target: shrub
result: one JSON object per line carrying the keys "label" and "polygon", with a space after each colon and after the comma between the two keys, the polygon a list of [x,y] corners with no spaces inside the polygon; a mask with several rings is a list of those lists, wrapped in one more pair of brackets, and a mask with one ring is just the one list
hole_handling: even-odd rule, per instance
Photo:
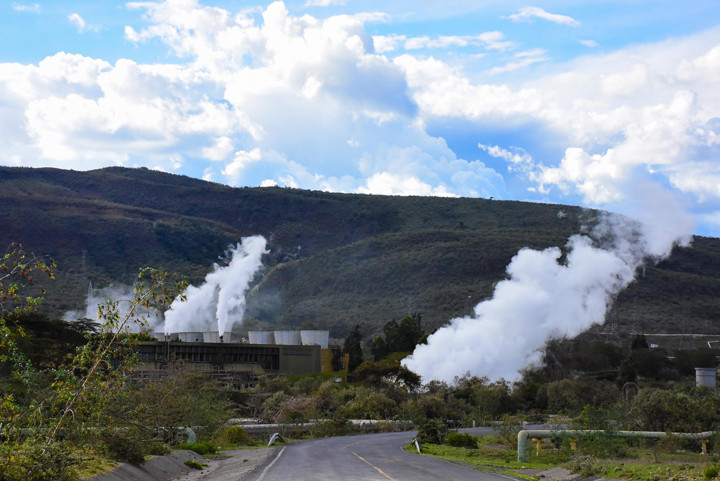
{"label": "shrub", "polygon": [[133,464],[141,464],[144,460],[145,443],[139,433],[132,429],[126,430],[122,429],[109,429],[102,434],[101,439],[107,453],[113,460]]}
{"label": "shrub", "polygon": [[498,437],[501,443],[513,449],[517,449],[517,436],[520,431],[523,430],[523,426],[522,421],[518,418],[507,416],[503,416],[502,423],[499,427],[498,432]]}
{"label": "shrub", "polygon": [[313,437],[327,437],[342,436],[354,434],[354,430],[350,421],[341,419],[329,420],[317,422],[311,429],[311,433]]}
{"label": "shrub", "polygon": [[222,445],[244,445],[253,444],[253,439],[242,426],[226,426],[221,432],[218,437],[218,442]]}
{"label": "shrub", "polygon": [[704,477],[707,479],[713,479],[717,478],[718,474],[720,474],[720,468],[716,465],[707,465],[704,471]]}
{"label": "shrub", "polygon": [[186,460],[184,464],[192,469],[201,470],[208,465],[207,464],[201,463],[195,460]]}
{"label": "shrub", "polygon": [[602,432],[582,437],[578,445],[578,450],[582,453],[591,454],[596,459],[620,458],[631,457],[627,440],[622,438],[618,438],[613,435],[612,431]]}
{"label": "shrub", "polygon": [[447,427],[441,419],[431,419],[419,426],[417,438],[419,442],[423,443],[442,444],[446,438],[447,432]]}
{"label": "shrub", "polygon": [[589,477],[600,473],[601,469],[596,458],[590,455],[576,455],[571,461],[571,470],[576,473],[578,473],[584,477]]}
{"label": "shrub", "polygon": [[178,445],[178,449],[189,450],[201,455],[213,454],[217,452],[217,447],[213,444],[205,442],[197,442],[195,443],[182,443]]}
{"label": "shrub", "polygon": [[476,448],[478,441],[476,437],[471,435],[467,433],[457,432],[451,432],[446,437],[446,443],[452,446],[459,447]]}

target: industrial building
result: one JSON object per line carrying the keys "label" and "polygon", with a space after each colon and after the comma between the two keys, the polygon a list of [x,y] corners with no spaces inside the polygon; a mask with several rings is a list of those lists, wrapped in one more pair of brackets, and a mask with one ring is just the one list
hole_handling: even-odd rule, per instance
{"label": "industrial building", "polygon": [[136,377],[143,380],[162,378],[173,368],[205,373],[212,379],[240,388],[254,385],[260,376],[272,376],[293,374],[300,375],[324,372],[347,371],[347,358],[342,355],[339,346],[328,346],[328,331],[314,331],[249,331],[249,342],[235,342],[231,339],[224,339],[215,332],[176,333],[168,335],[156,333],[157,342],[142,342],[137,346],[138,362],[135,372]]}

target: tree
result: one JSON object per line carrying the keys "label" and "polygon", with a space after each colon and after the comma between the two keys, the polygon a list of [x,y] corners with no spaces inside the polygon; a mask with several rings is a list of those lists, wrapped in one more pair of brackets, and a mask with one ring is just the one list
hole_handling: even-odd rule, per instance
{"label": "tree", "polygon": [[636,334],[631,341],[631,350],[634,351],[644,349],[648,349],[649,345],[646,339],[644,334]]}
{"label": "tree", "polygon": [[708,348],[698,348],[700,349],[688,350],[679,350],[674,353],[675,356],[674,363],[679,373],[683,376],[695,376],[695,368],[713,368],[717,366],[717,362],[714,349]]}
{"label": "tree", "polygon": [[371,348],[375,362],[378,361],[393,353],[408,353],[412,352],[417,344],[424,341],[425,337],[425,333],[421,326],[421,314],[416,313],[402,319],[399,323],[394,319],[386,323],[383,328],[383,335],[376,338],[373,342]]}
{"label": "tree", "polygon": [[363,361],[363,353],[361,345],[360,325],[356,324],[353,329],[344,341],[343,354],[349,354],[349,366],[348,368],[350,372],[354,371]]}
{"label": "tree", "polygon": [[0,445],[0,478],[4,481],[26,480],[30,481],[51,480],[63,481],[75,478],[72,468],[87,449],[110,448],[113,436],[130,432],[129,420],[108,416],[117,398],[127,392],[127,373],[133,363],[129,343],[133,337],[125,335],[132,323],[145,324],[139,308],[156,309],[167,305],[183,292],[188,282],[157,270],[145,269],[141,271],[126,315],[120,315],[117,302],[107,302],[101,306],[99,314],[103,320],[97,335],[88,336],[87,342],[79,348],[70,363],[42,371],[35,368],[18,347],[19,340],[24,336],[23,329],[7,321],[35,309],[42,297],[22,297],[20,292],[34,285],[36,274],[44,272],[52,279],[54,263],[25,252],[19,244],[13,244],[0,264],[0,359],[17,382],[14,390],[4,389],[0,413],[0,434],[4,442]]}
{"label": "tree", "polygon": [[378,362],[366,362],[359,366],[355,372],[354,380],[373,387],[378,388],[393,386],[394,387],[403,387],[411,392],[419,388],[422,383],[419,376],[402,365],[399,359],[388,358]]}

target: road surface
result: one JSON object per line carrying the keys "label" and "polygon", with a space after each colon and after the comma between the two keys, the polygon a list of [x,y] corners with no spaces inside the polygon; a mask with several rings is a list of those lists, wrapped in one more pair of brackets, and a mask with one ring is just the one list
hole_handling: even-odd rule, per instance
{"label": "road surface", "polygon": [[389,433],[315,439],[279,446],[267,464],[245,478],[251,481],[278,481],[301,480],[326,481],[433,481],[442,480],[463,481],[468,480],[497,481],[517,478],[472,469],[464,465],[404,451],[401,446],[408,444],[413,438],[413,433]]}

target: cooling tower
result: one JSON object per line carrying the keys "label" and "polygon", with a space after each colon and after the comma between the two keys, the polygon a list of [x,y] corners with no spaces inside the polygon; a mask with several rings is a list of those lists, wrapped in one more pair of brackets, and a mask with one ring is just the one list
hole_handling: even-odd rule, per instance
{"label": "cooling tower", "polygon": [[203,332],[179,332],[178,335],[180,342],[203,342]]}
{"label": "cooling tower", "polygon": [[202,333],[202,341],[205,343],[218,343],[220,342],[219,337],[219,332],[217,331],[206,331]]}
{"label": "cooling tower", "polygon": [[252,344],[264,344],[266,345],[271,344],[275,344],[275,340],[273,331],[248,331],[249,343]]}
{"label": "cooling tower", "polygon": [[329,330],[302,330],[300,332],[301,340],[303,345],[320,345],[324,349],[328,349],[329,337]]}
{"label": "cooling tower", "polygon": [[282,345],[300,345],[301,341],[300,332],[298,331],[284,330],[274,330],[274,336],[275,344]]}

